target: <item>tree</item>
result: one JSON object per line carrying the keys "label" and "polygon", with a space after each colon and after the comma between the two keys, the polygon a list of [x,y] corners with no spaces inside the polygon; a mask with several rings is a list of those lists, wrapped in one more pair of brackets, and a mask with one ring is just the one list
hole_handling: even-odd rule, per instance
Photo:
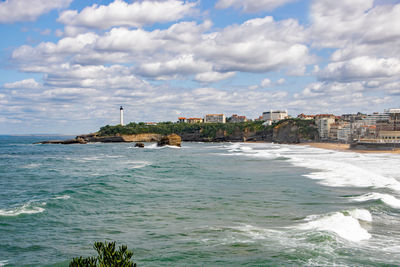
{"label": "tree", "polygon": [[77,258],[73,258],[69,265],[71,267],[136,267],[136,263],[134,263],[131,259],[134,253],[126,248],[128,247],[125,245],[120,246],[118,251],[115,250],[115,242],[95,242],[93,247],[97,251],[98,255],[97,257],[89,257],[85,258],[81,257]]}

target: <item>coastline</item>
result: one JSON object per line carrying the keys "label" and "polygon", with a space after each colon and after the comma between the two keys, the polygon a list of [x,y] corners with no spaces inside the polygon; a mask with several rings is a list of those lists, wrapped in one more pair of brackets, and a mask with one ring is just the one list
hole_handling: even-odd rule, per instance
{"label": "coastline", "polygon": [[350,148],[350,144],[332,143],[328,143],[320,142],[322,143],[316,142],[312,142],[308,143],[304,143],[294,144],[297,145],[307,146],[306,145],[316,148],[332,150],[347,152],[366,153],[383,153],[396,154],[400,154],[400,150],[364,150],[352,149]]}

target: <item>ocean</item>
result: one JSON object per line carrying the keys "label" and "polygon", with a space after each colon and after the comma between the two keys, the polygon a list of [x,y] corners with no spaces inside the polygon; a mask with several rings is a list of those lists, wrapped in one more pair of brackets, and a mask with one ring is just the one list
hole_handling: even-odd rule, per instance
{"label": "ocean", "polygon": [[83,145],[39,145],[31,144],[49,137],[24,137],[0,136],[0,266],[67,266],[72,257],[96,255],[92,247],[95,241],[116,241],[118,245],[126,244],[134,253],[135,262],[141,266],[400,266],[400,154],[364,154],[326,150],[303,146],[262,143],[183,143],[182,148],[160,147],[146,142],[145,148],[135,148],[133,143],[99,143]]}

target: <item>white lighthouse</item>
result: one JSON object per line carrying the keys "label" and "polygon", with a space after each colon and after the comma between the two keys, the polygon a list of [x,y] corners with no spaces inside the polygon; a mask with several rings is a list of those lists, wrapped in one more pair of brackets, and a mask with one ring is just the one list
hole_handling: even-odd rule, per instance
{"label": "white lighthouse", "polygon": [[120,106],[120,125],[123,126],[124,126],[123,113],[123,108],[124,107]]}

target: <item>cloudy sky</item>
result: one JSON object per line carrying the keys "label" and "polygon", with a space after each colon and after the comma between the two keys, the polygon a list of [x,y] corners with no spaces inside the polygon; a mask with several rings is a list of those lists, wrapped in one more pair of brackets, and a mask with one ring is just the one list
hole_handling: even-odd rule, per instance
{"label": "cloudy sky", "polygon": [[156,0],[128,1],[118,0],[0,0],[0,134],[54,133],[73,134],[92,132],[107,124],[113,125],[119,122],[119,106],[124,105],[126,121],[175,121],[178,116],[203,116],[207,113],[239,114],[254,118],[269,109],[287,109],[292,116],[301,113],[370,113],[392,107],[400,107],[400,0]]}

